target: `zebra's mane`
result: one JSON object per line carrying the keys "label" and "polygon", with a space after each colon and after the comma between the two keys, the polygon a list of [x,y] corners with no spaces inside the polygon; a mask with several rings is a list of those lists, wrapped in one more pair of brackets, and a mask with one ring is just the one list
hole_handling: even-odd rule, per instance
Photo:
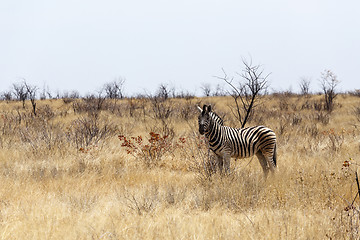
{"label": "zebra's mane", "polygon": [[209,114],[215,122],[216,122],[220,125],[223,126],[223,120],[219,115],[212,111],[210,112],[209,113]]}

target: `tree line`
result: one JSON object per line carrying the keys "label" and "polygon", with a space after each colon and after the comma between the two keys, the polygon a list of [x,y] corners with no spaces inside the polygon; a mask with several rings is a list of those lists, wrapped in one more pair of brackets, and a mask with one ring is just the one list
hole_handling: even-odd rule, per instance
{"label": "tree line", "polygon": [[[243,67],[239,73],[235,73],[234,76],[229,76],[222,68],[223,76],[214,76],[221,81],[214,89],[209,83],[203,83],[200,88],[204,97],[217,96],[231,96],[233,100],[233,104],[230,108],[233,115],[240,123],[243,128],[247,121],[251,119],[257,106],[261,103],[259,99],[263,96],[268,94],[269,81],[268,80],[270,73],[266,73],[261,65],[254,64],[250,61],[243,59]],[[73,99],[98,99],[102,100],[109,99],[117,99],[130,98],[124,93],[125,78],[119,78],[107,83],[106,83],[95,93],[84,96],[80,96],[79,92],[75,91],[53,94],[49,89],[45,88],[41,89],[37,86],[29,84],[25,79],[21,82],[12,84],[11,89],[0,94],[0,100],[11,101],[21,101],[24,109],[25,107],[25,101],[30,100],[32,107],[32,111],[36,116],[36,100],[53,99],[62,99],[65,101]],[[319,82],[324,99],[324,109],[330,112],[333,110],[335,98],[338,94],[337,88],[339,81],[334,73],[329,70],[324,70],[321,74]],[[171,87],[167,84],[161,83],[154,94],[149,93],[139,94],[134,98],[149,98],[156,102],[163,101],[170,98],[194,98],[195,94],[185,91],[178,91],[173,87]],[[307,96],[311,94],[310,87],[311,82],[310,78],[302,77],[299,82],[300,95]],[[360,95],[360,91],[354,91],[353,94]],[[294,94],[290,90],[286,94]]]}

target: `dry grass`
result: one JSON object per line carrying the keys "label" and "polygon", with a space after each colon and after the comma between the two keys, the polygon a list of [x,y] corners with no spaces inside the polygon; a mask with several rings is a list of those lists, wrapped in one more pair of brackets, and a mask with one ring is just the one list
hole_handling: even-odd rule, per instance
{"label": "dry grass", "polygon": [[[197,133],[197,115],[195,103],[212,103],[228,125],[238,125],[227,108],[233,99],[226,97],[183,99],[170,99],[157,108],[170,115],[153,114],[154,103],[144,100],[105,101],[101,107],[91,107],[91,102],[52,100],[38,101],[38,116],[32,116],[29,102],[24,110],[19,102],[0,102],[0,239],[355,239],[359,239],[359,199],[350,207],[357,191],[354,174],[360,163],[359,117],[356,110],[360,102],[357,96],[339,95],[334,111],[330,114],[321,109],[321,96],[300,97],[281,95],[265,97],[250,125],[261,124],[271,127],[278,134],[278,172],[264,181],[261,168],[256,158],[231,161],[232,173],[228,176],[213,175],[207,166],[207,152]],[[129,147],[123,146],[117,135],[122,135],[128,138],[142,136],[143,142],[137,143],[132,140],[137,150],[127,154]],[[152,145],[146,140],[151,138],[149,132],[159,133],[159,138]],[[163,135],[169,136],[161,143]]]}

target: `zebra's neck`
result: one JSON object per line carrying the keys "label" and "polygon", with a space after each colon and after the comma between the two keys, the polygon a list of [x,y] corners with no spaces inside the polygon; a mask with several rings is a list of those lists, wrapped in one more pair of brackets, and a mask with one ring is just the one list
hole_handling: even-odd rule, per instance
{"label": "zebra's neck", "polygon": [[[218,119],[210,118],[210,122],[208,131],[205,134],[206,137],[209,141],[210,147],[215,146],[217,142],[219,142],[220,137],[220,133],[222,126],[219,122]],[[221,122],[222,124],[222,120],[220,117]]]}
{"label": "zebra's neck", "polygon": [[223,121],[221,117],[214,112],[211,112],[209,113],[212,119],[220,125],[223,125]]}

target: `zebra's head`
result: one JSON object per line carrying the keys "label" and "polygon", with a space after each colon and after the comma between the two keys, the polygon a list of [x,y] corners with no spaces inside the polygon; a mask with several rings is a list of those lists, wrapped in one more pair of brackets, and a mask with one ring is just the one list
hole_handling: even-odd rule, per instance
{"label": "zebra's head", "polygon": [[209,129],[211,117],[210,114],[211,110],[211,106],[204,105],[202,109],[198,105],[197,107],[200,113],[198,118],[199,128],[199,133],[202,135],[206,133]]}

